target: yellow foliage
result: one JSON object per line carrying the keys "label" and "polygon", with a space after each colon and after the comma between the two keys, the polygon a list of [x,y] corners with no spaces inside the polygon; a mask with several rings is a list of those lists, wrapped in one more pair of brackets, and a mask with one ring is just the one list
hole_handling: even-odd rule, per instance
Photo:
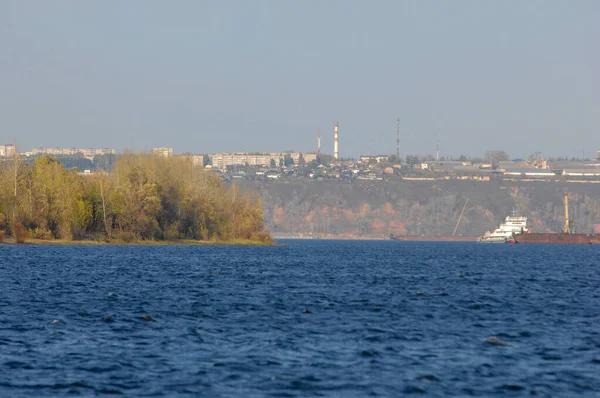
{"label": "yellow foliage", "polygon": [[392,217],[396,215],[396,211],[394,210],[392,205],[390,202],[386,202],[385,206],[384,207],[384,211],[387,216]]}
{"label": "yellow foliage", "polygon": [[264,227],[260,196],[254,193],[243,192],[234,184],[228,190],[215,174],[196,167],[186,159],[126,154],[117,161],[110,175],[80,176],[73,171],[67,170],[56,160],[46,156],[36,159],[33,165],[23,165],[16,162],[13,168],[0,170],[0,184],[14,189],[1,189],[0,194],[0,215],[12,214],[11,220],[0,216],[0,229],[10,230],[13,235],[26,236],[27,230],[22,231],[22,226],[26,224],[34,236],[43,239],[50,236],[67,240],[74,239],[95,239],[102,235],[108,240],[115,238],[124,241],[173,239],[173,238],[210,240],[233,239],[271,241]]}
{"label": "yellow foliage", "polygon": [[363,216],[365,216],[371,213],[371,206],[369,203],[365,202],[361,207],[360,211],[360,215]]}

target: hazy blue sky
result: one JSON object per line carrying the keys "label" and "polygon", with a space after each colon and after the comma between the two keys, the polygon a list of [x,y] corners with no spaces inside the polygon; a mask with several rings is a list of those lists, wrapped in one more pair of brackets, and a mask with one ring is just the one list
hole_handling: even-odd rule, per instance
{"label": "hazy blue sky", "polygon": [[21,151],[41,146],[111,147],[144,150],[157,146],[172,146],[176,152],[265,151],[285,150],[314,151],[317,131],[321,128],[323,152],[332,152],[333,123],[340,122],[340,156],[395,152],[396,118],[401,120],[401,153],[433,153],[439,140],[441,155],[480,155],[489,149],[506,149],[513,158],[539,151],[546,155],[576,156],[600,149],[600,0],[532,1],[323,0],[107,1],[56,1],[0,0],[0,139],[8,144],[15,139]]}

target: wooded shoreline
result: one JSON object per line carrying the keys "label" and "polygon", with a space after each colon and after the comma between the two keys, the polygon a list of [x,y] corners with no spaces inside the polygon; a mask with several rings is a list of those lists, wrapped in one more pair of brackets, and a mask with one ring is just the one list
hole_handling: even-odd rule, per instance
{"label": "wooded shoreline", "polygon": [[227,188],[214,173],[195,166],[188,159],[127,154],[120,157],[111,173],[83,174],[74,169],[67,170],[55,159],[45,156],[36,159],[32,165],[24,165],[17,156],[0,164],[0,242],[5,235],[18,243],[29,243],[102,244],[108,243],[125,244],[178,244],[182,242],[201,242],[209,244],[224,242],[239,242],[270,244],[272,240],[264,226],[261,196],[251,190],[241,190],[235,183]]}

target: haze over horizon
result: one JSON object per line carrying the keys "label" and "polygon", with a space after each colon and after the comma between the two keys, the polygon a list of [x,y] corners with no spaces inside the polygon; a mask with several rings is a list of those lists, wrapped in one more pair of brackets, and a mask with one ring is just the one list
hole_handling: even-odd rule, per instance
{"label": "haze over horizon", "polygon": [[59,0],[51,2],[1,0],[0,9],[0,144],[16,142],[21,151],[37,147],[111,147],[117,149],[147,150],[159,146],[173,147],[175,152],[296,151],[314,152],[318,128],[322,133],[322,152],[332,153],[333,123],[340,123],[340,157],[396,152],[396,118],[401,118],[401,154],[432,154],[438,141],[441,155],[481,156],[486,150],[503,149],[512,157],[524,157],[539,150],[544,156],[588,156],[600,148],[598,137],[600,122],[600,53],[598,49],[600,2],[590,0],[566,1],[361,1],[357,0],[303,1],[104,1],[86,2]]}

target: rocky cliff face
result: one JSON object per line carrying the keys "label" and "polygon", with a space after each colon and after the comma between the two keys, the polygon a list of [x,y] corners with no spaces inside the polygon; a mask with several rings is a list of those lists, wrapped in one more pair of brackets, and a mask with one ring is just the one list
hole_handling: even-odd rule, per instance
{"label": "rocky cliff face", "polygon": [[559,232],[564,222],[562,199],[565,191],[570,193],[570,214],[577,231],[583,233],[600,232],[600,184],[592,184],[553,182],[511,182],[443,181],[351,182],[300,182],[294,181],[247,183],[248,187],[258,190],[262,194],[266,224],[272,233],[312,234],[342,237],[387,237],[391,233],[398,235],[452,235],[456,227],[456,235],[476,236],[493,229],[514,209],[516,214],[528,217],[531,230],[538,232]]}

